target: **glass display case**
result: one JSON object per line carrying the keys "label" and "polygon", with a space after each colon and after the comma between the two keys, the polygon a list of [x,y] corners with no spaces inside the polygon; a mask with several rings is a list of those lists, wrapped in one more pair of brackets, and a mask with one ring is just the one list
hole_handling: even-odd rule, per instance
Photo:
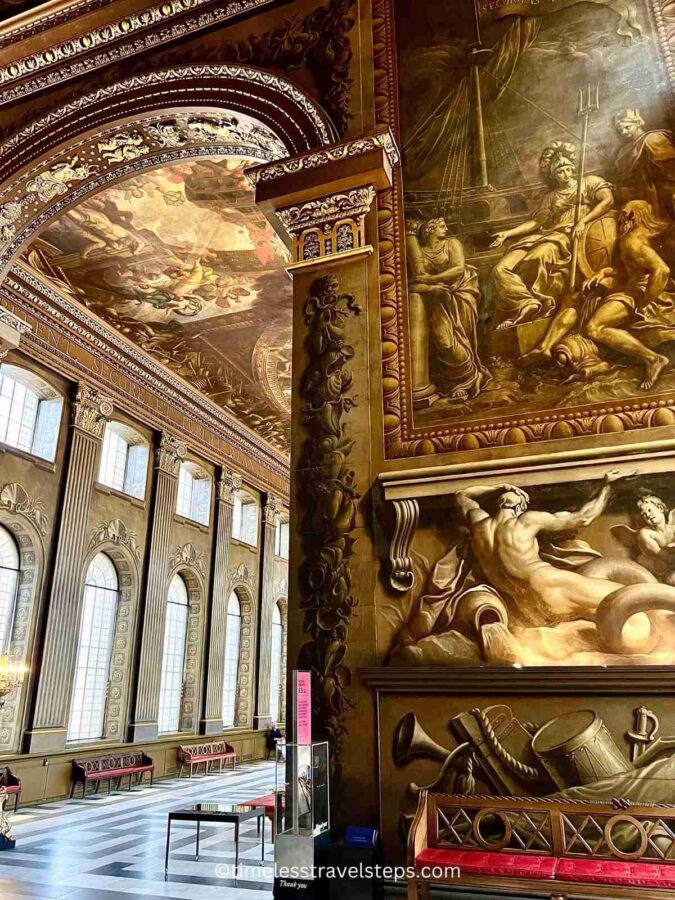
{"label": "glass display case", "polygon": [[277,814],[278,832],[316,836],[328,831],[330,818],[329,783],[329,757],[328,742],[305,745],[286,743],[283,751],[278,747],[275,782],[275,791],[277,799]]}

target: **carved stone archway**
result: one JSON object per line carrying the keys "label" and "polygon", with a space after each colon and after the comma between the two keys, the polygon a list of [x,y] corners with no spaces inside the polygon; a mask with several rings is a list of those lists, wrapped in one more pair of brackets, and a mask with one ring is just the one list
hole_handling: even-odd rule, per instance
{"label": "carved stone archway", "polygon": [[255,683],[255,653],[256,611],[254,598],[248,583],[236,580],[230,584],[230,591],[235,593],[239,601],[241,614],[241,627],[238,678],[235,705],[235,727],[249,727],[252,721],[254,696],[253,687]]}
{"label": "carved stone archway", "polygon": [[287,685],[288,681],[288,673],[287,669],[288,663],[288,598],[284,596],[275,599],[281,613],[282,629],[281,677],[280,698],[280,721],[286,722]]}
{"label": "carved stone archway", "polygon": [[[21,485],[14,483],[0,485],[0,523],[13,535],[19,550],[20,576],[9,648],[9,656],[18,663],[29,664],[33,656],[35,637],[35,628],[45,568],[45,539],[49,530],[49,524],[40,503],[32,498]],[[0,713],[0,754],[19,751],[26,713],[27,699],[31,692],[35,673],[31,671],[21,687],[9,694]]]}
{"label": "carved stone archway", "polygon": [[167,596],[170,583],[176,575],[180,575],[184,580],[187,589],[189,605],[183,681],[184,685],[180,717],[179,731],[192,734],[198,731],[201,689],[202,651],[204,647],[205,613],[206,590],[202,568],[196,558],[193,565],[186,565],[184,561],[189,555],[189,544],[182,548],[178,548],[172,559],[165,592]]}

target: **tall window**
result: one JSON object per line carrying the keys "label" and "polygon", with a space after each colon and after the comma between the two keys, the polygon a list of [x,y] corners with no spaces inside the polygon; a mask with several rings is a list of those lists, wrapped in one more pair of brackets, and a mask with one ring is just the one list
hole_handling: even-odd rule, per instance
{"label": "tall window", "polygon": [[273,611],[270,678],[270,715],[273,722],[278,722],[280,714],[281,702],[281,687],[283,674],[281,670],[283,641],[283,629],[281,612],[278,603],[275,603]]}
{"label": "tall window", "polygon": [[5,652],[8,648],[14,616],[19,578],[20,561],[18,548],[14,539],[4,527],[0,526],[0,653]]}
{"label": "tall window", "polygon": [[158,727],[159,733],[173,733],[179,730],[181,712],[189,604],[187,587],[182,576],[176,574],[171,581],[168,592],[160,690]]}
{"label": "tall window", "polygon": [[211,480],[208,473],[195,464],[188,462],[181,464],[179,476],[176,512],[180,515],[207,526],[209,522],[211,495]]}
{"label": "tall window", "polygon": [[148,445],[139,434],[129,427],[117,422],[111,422],[106,425],[98,479],[100,483],[137,498],[144,499],[146,486],[148,457]]}
{"label": "tall window", "polygon": [[232,533],[234,538],[255,547],[258,543],[258,504],[254,496],[245,491],[237,491],[234,498]]}
{"label": "tall window", "polygon": [[67,737],[69,742],[97,740],[103,737],[107,694],[119,594],[119,585],[117,572],[113,563],[107,555],[99,553],[92,561],[86,573],[83,604],[76,667]]}
{"label": "tall window", "polygon": [[275,537],[275,555],[286,560],[289,558],[289,522],[278,522],[276,526]]}
{"label": "tall window", "polygon": [[12,365],[4,364],[0,366],[0,442],[51,461],[55,459],[62,408],[62,400],[51,386],[30,371]]}
{"label": "tall window", "polygon": [[240,604],[236,593],[232,592],[228,602],[224,670],[223,700],[222,715],[224,728],[235,726],[236,700],[239,671],[239,665],[241,634],[241,613]]}

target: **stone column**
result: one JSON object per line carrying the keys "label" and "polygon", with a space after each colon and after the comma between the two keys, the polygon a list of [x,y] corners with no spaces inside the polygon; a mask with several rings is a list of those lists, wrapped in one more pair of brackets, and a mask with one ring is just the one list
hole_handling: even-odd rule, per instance
{"label": "stone column", "polygon": [[217,482],[216,493],[216,511],[215,548],[213,556],[212,590],[210,606],[210,619],[207,632],[209,634],[204,715],[201,721],[201,733],[208,735],[217,734],[223,732],[222,706],[227,615],[229,596],[228,592],[229,574],[228,570],[234,499],[234,494],[242,485],[242,477],[226,469]]}
{"label": "stone column", "polygon": [[85,573],[83,569],[87,546],[88,515],[93,487],[97,474],[101,447],[106,423],[113,410],[113,403],[98,391],[80,383],[72,413],[70,449],[49,605],[35,709],[29,737],[30,753],[45,753],[65,749],[74,670],[78,645]]}
{"label": "stone column", "polygon": [[262,551],[260,587],[260,608],[258,620],[258,685],[254,723],[254,729],[266,729],[271,722],[270,711],[271,638],[274,590],[275,531],[283,507],[280,499],[268,494],[263,510]]}
{"label": "stone column", "polygon": [[130,739],[136,743],[157,739],[159,698],[166,611],[171,530],[177,499],[178,477],[181,463],[187,455],[187,447],[172,436],[163,432],[155,454],[156,477],[141,637],[141,647],[138,670],[134,720],[130,727]]}

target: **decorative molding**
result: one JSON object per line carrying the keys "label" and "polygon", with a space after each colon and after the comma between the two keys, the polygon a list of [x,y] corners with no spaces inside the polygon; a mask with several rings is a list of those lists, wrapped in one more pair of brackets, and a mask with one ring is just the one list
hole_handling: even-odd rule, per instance
{"label": "decorative molding", "polygon": [[371,184],[342,193],[338,193],[279,210],[277,214],[284,227],[293,240],[293,257],[296,262],[311,260],[363,248],[365,244],[364,221],[376,196],[376,190]]}
{"label": "decorative molding", "polygon": [[[0,69],[0,84],[5,88],[0,95],[0,102],[11,102],[69,79],[82,76],[95,69],[122,61],[134,55],[220,23],[242,14],[270,4],[274,0],[235,0],[220,8],[206,9],[173,24],[165,24],[178,17],[211,4],[212,0],[167,0],[91,31],[16,60]],[[24,81],[27,77],[43,71],[45,73]],[[98,53],[92,52],[101,48],[107,48]]]}
{"label": "decorative molding", "polygon": [[448,665],[443,667],[376,667],[359,669],[359,675],[365,685],[381,694],[454,695],[516,696],[521,695],[558,696],[591,695],[636,695],[643,696],[675,694],[675,668],[671,666],[592,666],[588,667],[556,666],[545,667],[529,666],[521,668],[504,666],[469,667]]}
{"label": "decorative molding", "polygon": [[98,439],[103,437],[106,424],[113,411],[113,405],[111,400],[97,389],[81,382],[78,387],[72,413],[72,425]]}
{"label": "decorative molding", "polygon": [[413,563],[410,554],[410,546],[416,530],[419,518],[419,505],[416,499],[393,500],[395,515],[395,526],[390,545],[389,557],[390,571],[390,584],[393,589],[403,593],[409,591],[414,585]]}
{"label": "decorative molding", "polygon": [[113,0],[80,0],[71,3],[66,1],[53,10],[53,4],[49,4],[52,12],[46,12],[42,6],[17,14],[14,23],[4,21],[0,27],[0,47],[13,44],[20,40],[25,40],[48,29],[76,18],[82,15],[108,5]]}
{"label": "decorative molding", "polygon": [[11,350],[15,349],[19,346],[22,335],[28,333],[32,330],[29,324],[2,307],[0,307],[0,363],[4,359]]}
{"label": "decorative molding", "polygon": [[273,593],[275,602],[279,601],[279,600],[288,598],[288,576],[279,576],[274,580],[273,589]]}
{"label": "decorative molding", "polygon": [[299,650],[297,668],[311,670],[315,681],[315,715],[318,739],[320,734],[331,742],[331,764],[339,776],[346,726],[346,712],[351,703],[346,694],[352,676],[344,663],[350,622],[356,601],[352,593],[351,559],[354,555],[356,503],[358,498],[355,475],[348,462],[353,446],[344,417],[356,404],[352,394],[352,375],[347,365],[355,350],[347,341],[345,325],[348,318],[361,312],[353,294],[340,293],[340,279],[332,275],[314,279],[304,306],[304,316],[308,331],[307,341],[308,362],[301,381],[300,391],[303,401],[301,420],[307,433],[297,467],[307,473],[297,499],[304,513],[302,523],[304,558],[299,574],[300,604],[305,616],[305,630],[312,636]]}
{"label": "decorative molding", "polygon": [[119,519],[115,519],[102,523],[92,532],[88,547],[89,551],[93,550],[99,546],[108,543],[127,547],[136,561],[140,563],[141,553],[137,543],[137,537],[136,533],[128,529],[126,525]]}
{"label": "decorative molding", "polygon": [[155,461],[156,468],[171,476],[178,477],[181,464],[187,456],[187,446],[177,438],[165,432],[162,432],[159,445],[155,449]]}
{"label": "decorative molding", "polygon": [[192,543],[188,542],[185,545],[177,547],[169,560],[169,571],[182,566],[186,566],[197,570],[203,578],[206,572],[206,565],[204,555],[196,549]]}
{"label": "decorative molding", "polygon": [[0,508],[23,516],[33,523],[42,537],[47,535],[49,528],[49,521],[44,511],[44,506],[41,501],[33,499],[20,483],[5,483],[0,486]]}
{"label": "decorative molding", "polygon": [[[29,315],[37,318],[47,328],[78,344],[107,365],[118,371],[124,378],[136,383],[156,397],[165,405],[168,397],[181,408],[189,408],[191,417],[228,445],[236,449],[282,480],[288,478],[288,467],[282,456],[255,433],[243,429],[236,419],[148,357],[138,348],[76,303],[41,281],[31,271],[16,267],[5,283],[12,291],[3,293],[5,297]],[[54,342],[44,343],[34,333],[29,336],[31,341],[51,354],[56,353]],[[69,354],[66,360],[72,366],[72,358]],[[156,410],[146,409],[147,414],[152,415]],[[209,458],[209,448],[202,448]],[[14,275],[23,280],[18,282]],[[133,406],[127,411],[134,412]]]}
{"label": "decorative molding", "polygon": [[276,528],[276,526],[283,511],[283,503],[281,499],[271,495],[268,495],[263,508],[263,522]]}
{"label": "decorative molding", "polygon": [[216,482],[216,494],[217,500],[230,504],[234,504],[234,494],[242,487],[243,481],[242,476],[233,472],[233,471],[227,468]]}
{"label": "decorative molding", "polygon": [[352,157],[359,156],[380,148],[386,153],[392,168],[400,165],[401,158],[399,149],[390,130],[387,128],[370,136],[356,139],[304,154],[290,159],[264,164],[246,170],[246,176],[253,186],[272,181],[282,177],[325,166],[331,163]]}

